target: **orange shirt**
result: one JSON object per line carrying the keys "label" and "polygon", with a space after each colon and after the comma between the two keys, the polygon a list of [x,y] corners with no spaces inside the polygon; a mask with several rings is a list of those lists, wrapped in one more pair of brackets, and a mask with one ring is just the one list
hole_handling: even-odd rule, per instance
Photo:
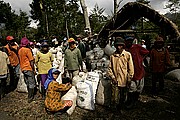
{"label": "orange shirt", "polygon": [[[4,47],[7,48],[8,52],[8,56],[10,61],[11,66],[17,66],[19,64],[19,60],[18,57],[14,51],[11,51],[8,45],[8,44]],[[18,48],[19,47],[15,45],[11,47],[13,47],[13,48],[17,50]]]}
{"label": "orange shirt", "polygon": [[23,47],[19,49],[21,50],[18,51],[19,58],[20,60],[20,67],[22,71],[27,70],[33,71],[31,65],[30,66],[30,61],[34,60],[34,58],[30,49],[30,48]]}

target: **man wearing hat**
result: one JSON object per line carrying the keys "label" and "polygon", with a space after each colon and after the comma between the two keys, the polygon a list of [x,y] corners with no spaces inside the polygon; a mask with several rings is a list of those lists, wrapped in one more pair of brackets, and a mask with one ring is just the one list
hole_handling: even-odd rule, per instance
{"label": "man wearing hat", "polygon": [[28,103],[32,102],[34,97],[34,89],[36,84],[35,83],[35,77],[34,72],[35,74],[34,63],[34,58],[32,54],[32,52],[29,46],[29,42],[30,43],[28,39],[25,37],[21,39],[21,45],[20,45],[21,47],[18,52],[20,62],[20,66],[21,70],[24,75],[24,79],[27,86],[28,94]]}
{"label": "man wearing hat", "polygon": [[149,52],[149,51],[141,46],[142,45],[137,44],[133,44],[134,38],[134,37],[129,36],[131,37],[126,37],[126,43],[125,41],[126,46],[126,50],[130,52],[131,53],[134,65],[134,76],[133,76],[129,90],[127,102],[127,108],[129,108],[133,107],[138,100],[139,96],[143,89],[144,85],[144,80],[145,72],[143,64],[143,60],[145,57]]}
{"label": "man wearing hat", "polygon": [[77,75],[79,74],[79,70],[83,70],[82,63],[82,58],[80,50],[76,47],[76,43],[74,39],[72,38],[71,37],[68,41],[69,45],[69,48],[65,50],[64,63],[64,68],[66,73],[68,70],[69,77],[72,78]]}
{"label": "man wearing hat", "polygon": [[7,45],[4,47],[7,49],[7,53],[10,61],[10,84],[11,90],[12,90],[16,89],[18,81],[20,76],[20,71],[19,73],[20,68],[18,56],[18,51],[19,47],[15,41],[14,37],[12,36],[8,36],[6,37]]}
{"label": "man wearing hat", "polygon": [[163,91],[164,87],[164,74],[166,70],[166,67],[170,65],[170,56],[168,51],[164,46],[164,41],[162,37],[157,37],[156,41],[154,43],[154,47],[151,52],[150,57],[150,65],[152,72],[152,92],[153,96],[156,96],[158,93],[156,86],[156,83],[159,82],[159,91]]}
{"label": "man wearing hat", "polygon": [[2,51],[3,47],[1,43],[0,44],[0,101],[1,99],[1,98],[5,96],[6,89],[5,91],[6,86],[6,82],[8,75],[8,71],[9,73],[8,68],[10,64],[9,58],[8,57],[6,53]]}
{"label": "man wearing hat", "polygon": [[117,107],[122,107],[123,104],[124,106],[125,98],[125,97],[127,86],[130,82],[133,76],[134,72],[134,68],[131,54],[124,49],[125,47],[124,39],[120,37],[118,37],[117,39],[116,37],[114,44],[116,48],[116,52],[112,55],[110,57],[110,61],[108,69],[108,74],[112,80],[112,107],[116,112]]}

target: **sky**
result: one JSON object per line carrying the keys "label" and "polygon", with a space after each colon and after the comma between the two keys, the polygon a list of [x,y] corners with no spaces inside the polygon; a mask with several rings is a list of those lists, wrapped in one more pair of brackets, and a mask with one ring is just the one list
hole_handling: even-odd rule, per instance
{"label": "sky", "polygon": [[[111,15],[111,14],[113,10],[113,0],[85,0],[86,6],[88,7],[88,11],[92,10],[94,7],[96,3],[97,3],[100,8],[105,8],[105,14],[107,15]],[[12,9],[16,11],[17,14],[20,9],[24,11],[29,15],[30,13],[29,14],[30,9],[29,4],[33,1],[31,0],[4,0],[4,2],[9,3],[10,3],[10,4],[12,8]],[[152,8],[156,10],[162,14],[165,14],[167,10],[166,8],[166,10],[164,9],[166,4],[168,0],[150,0],[150,4]],[[124,1],[120,4],[120,8],[122,8],[122,6],[129,2],[133,2],[136,0],[122,0]],[[30,26],[36,26],[36,24],[32,22]],[[117,0],[119,1],[121,0]]]}

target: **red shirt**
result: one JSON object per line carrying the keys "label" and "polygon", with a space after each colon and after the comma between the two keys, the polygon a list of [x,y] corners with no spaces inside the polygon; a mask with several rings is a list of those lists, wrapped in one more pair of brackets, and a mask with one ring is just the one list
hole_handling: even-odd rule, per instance
{"label": "red shirt", "polygon": [[143,62],[144,56],[148,54],[149,52],[149,51],[141,46],[142,45],[137,44],[133,44],[129,50],[127,50],[131,53],[133,61],[134,67],[134,75],[132,79],[133,80],[140,80],[144,77],[145,73],[144,66],[143,67]]}

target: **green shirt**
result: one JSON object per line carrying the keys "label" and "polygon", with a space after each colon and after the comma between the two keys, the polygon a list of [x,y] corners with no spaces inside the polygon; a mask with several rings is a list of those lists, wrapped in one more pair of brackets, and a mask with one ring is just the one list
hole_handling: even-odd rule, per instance
{"label": "green shirt", "polygon": [[65,54],[64,61],[65,59],[64,63],[64,67],[68,69],[69,70],[79,70],[79,67],[82,66],[82,58],[80,50],[77,48],[76,48],[72,50],[71,51],[68,47],[68,49],[66,49]]}

